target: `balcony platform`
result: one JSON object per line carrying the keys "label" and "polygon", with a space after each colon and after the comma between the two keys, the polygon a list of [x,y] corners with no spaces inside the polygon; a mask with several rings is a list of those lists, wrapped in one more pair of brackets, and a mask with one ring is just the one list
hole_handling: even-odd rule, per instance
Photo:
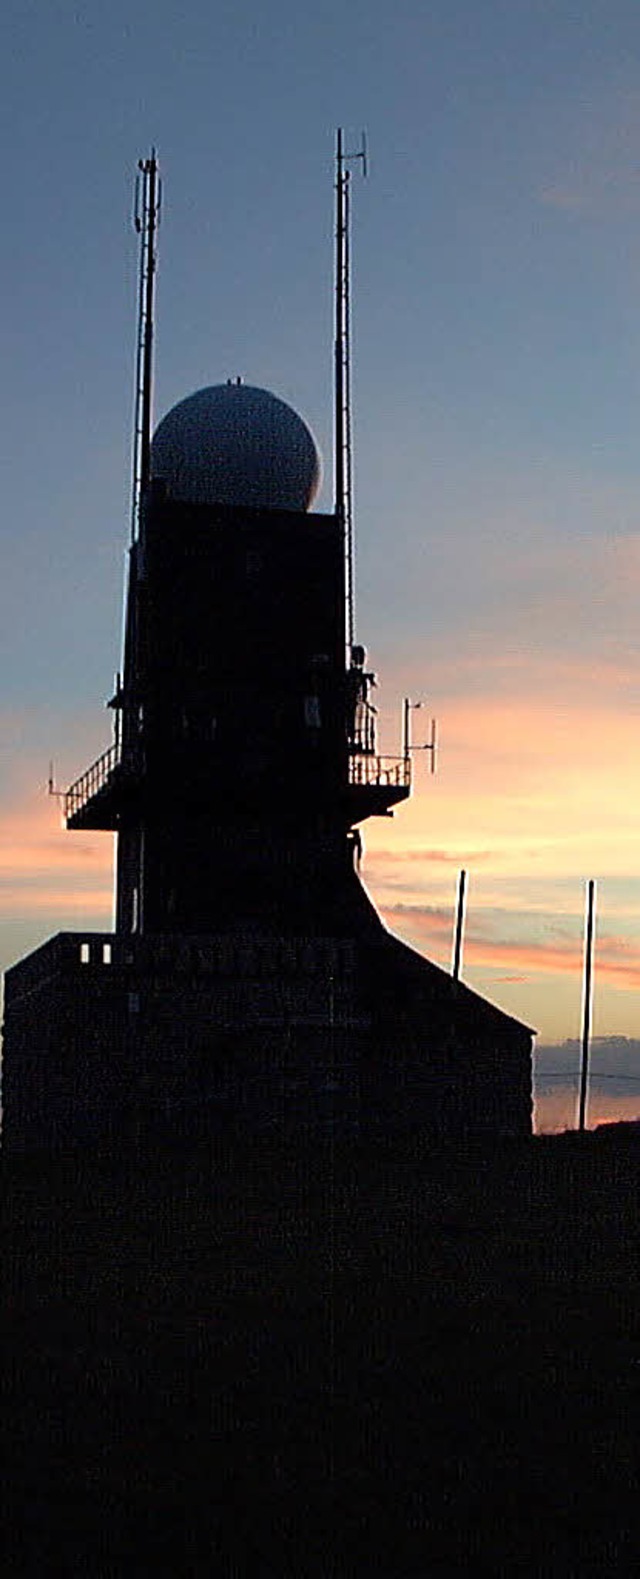
{"label": "balcony platform", "polygon": [[113,744],[67,790],[63,799],[63,807],[67,828],[71,830],[98,829],[115,831],[119,826],[123,786],[126,780],[118,747]]}
{"label": "balcony platform", "polygon": [[[125,768],[118,745],[112,745],[70,786],[63,798],[64,814],[68,830],[116,830],[120,827],[123,808],[139,783],[139,776]],[[348,781],[344,788],[342,807],[347,826],[351,827],[373,816],[390,816],[394,806],[406,800],[411,793],[411,760],[405,756],[395,757],[362,752],[349,756]]]}
{"label": "balcony platform", "polygon": [[392,816],[394,806],[409,798],[411,791],[411,761],[408,756],[394,757],[375,754],[356,754],[349,758],[349,779],[345,802],[350,827],[372,816]]}

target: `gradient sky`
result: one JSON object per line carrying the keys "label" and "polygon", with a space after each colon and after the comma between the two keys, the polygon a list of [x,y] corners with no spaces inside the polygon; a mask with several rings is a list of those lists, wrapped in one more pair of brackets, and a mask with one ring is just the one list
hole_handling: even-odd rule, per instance
{"label": "gradient sky", "polygon": [[158,299],[156,416],[194,388],[238,374],[289,399],[311,423],[325,455],[327,482],[320,506],[331,508],[332,158],[335,125],[368,130],[372,165],[367,183],[354,176],[354,365],[358,626],[379,675],[383,745],[397,751],[401,696],[420,697],[439,720],[441,751],[435,780],[420,758],[412,805],[367,829],[366,880],[392,928],[448,966],[458,868],[470,872],[464,974],[470,984],[537,1028],[561,1083],[539,1098],[550,1123],[573,1121],[572,1070],[581,1014],[581,947],[585,879],[598,879],[593,1117],[640,1111],[640,636],[637,599],[640,586],[640,8],[635,0],[366,0],[304,8],[287,0],[72,3],[61,0],[5,0],[0,35],[4,244],[0,258],[3,365],[0,808],[0,967],[57,930],[111,925],[111,841],[108,835],[64,835],[45,787],[50,756],[64,785],[109,743],[109,715],[102,709],[120,660],[121,601],[128,522],[137,249],[130,223],[133,166],[156,142],[165,179]]}

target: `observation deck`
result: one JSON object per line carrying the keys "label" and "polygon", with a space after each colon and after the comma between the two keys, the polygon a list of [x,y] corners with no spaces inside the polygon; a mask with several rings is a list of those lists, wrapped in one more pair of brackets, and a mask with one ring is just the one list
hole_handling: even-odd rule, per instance
{"label": "observation deck", "polygon": [[392,808],[409,797],[411,790],[412,772],[410,755],[386,756],[369,752],[361,753],[357,752],[349,757],[346,805],[350,825],[361,822],[371,816],[393,816]]}
{"label": "observation deck", "polygon": [[[70,787],[63,795],[63,812],[68,830],[90,829],[115,830],[120,826],[120,814],[127,787],[133,789],[139,775],[130,767],[125,767],[119,745],[113,743]],[[369,752],[356,752],[348,758],[348,781],[344,803],[349,823],[357,823],[371,816],[390,815],[393,806],[408,798],[411,788],[411,762],[408,756],[385,756]]]}
{"label": "observation deck", "polygon": [[120,791],[125,777],[119,745],[113,743],[69,788],[63,795],[63,812],[68,829],[117,829],[119,823]]}

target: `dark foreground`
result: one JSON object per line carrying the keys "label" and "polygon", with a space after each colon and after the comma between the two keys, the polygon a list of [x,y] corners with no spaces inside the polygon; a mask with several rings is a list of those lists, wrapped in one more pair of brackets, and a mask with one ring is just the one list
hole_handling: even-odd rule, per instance
{"label": "dark foreground", "polygon": [[3,1414],[9,1464],[4,1575],[297,1576],[474,1574],[617,1574],[635,1567],[640,1551],[637,1438],[640,1396],[637,1198],[640,1146],[636,1139],[539,1140],[499,1152],[423,1155],[418,1148],[253,1146],[127,1161],[6,1165],[8,1249],[4,1261],[10,1333]]}

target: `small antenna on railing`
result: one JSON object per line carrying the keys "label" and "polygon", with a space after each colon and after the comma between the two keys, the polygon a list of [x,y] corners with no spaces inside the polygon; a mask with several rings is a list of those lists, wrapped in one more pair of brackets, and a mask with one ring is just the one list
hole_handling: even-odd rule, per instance
{"label": "small antenna on railing", "polygon": [[66,792],[56,788],[54,764],[53,759],[49,763],[49,770],[47,784],[47,794],[51,797],[64,800]]}
{"label": "small antenna on railing", "polygon": [[422,748],[430,752],[431,756],[430,766],[431,776],[435,775],[436,771],[437,751],[437,722],[434,716],[431,720],[431,728],[430,741]]}
{"label": "small antenna on railing", "polygon": [[430,739],[425,743],[414,745],[411,736],[411,712],[423,708],[424,703],[420,700],[414,702],[407,696],[403,700],[402,723],[402,738],[401,753],[405,762],[410,762],[413,751],[419,750],[429,752],[431,756],[431,775],[435,774],[436,768],[437,734],[436,718],[431,719]]}

